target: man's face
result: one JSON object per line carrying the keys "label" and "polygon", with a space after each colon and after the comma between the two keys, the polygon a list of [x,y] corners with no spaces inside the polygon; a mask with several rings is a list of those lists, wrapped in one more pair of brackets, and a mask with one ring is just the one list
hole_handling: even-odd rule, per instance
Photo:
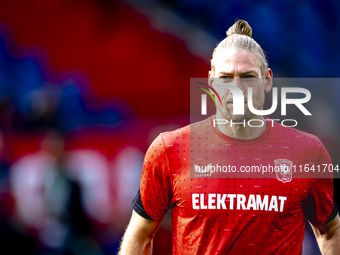
{"label": "man's face", "polygon": [[[249,120],[255,115],[249,111],[247,100],[247,92],[249,87],[251,87],[253,91],[252,96],[254,109],[262,110],[264,102],[265,94],[270,91],[272,83],[272,73],[270,69],[267,69],[265,73],[265,78],[261,73],[259,58],[256,53],[250,53],[243,50],[227,49],[219,52],[214,56],[214,61],[215,70],[213,74],[211,70],[209,73],[209,78],[218,78],[216,79],[210,79],[210,86],[214,87],[220,96],[222,101],[222,105],[218,104],[217,108],[224,118],[228,120],[238,121]],[[233,115],[233,97],[228,88],[215,88],[216,84],[234,85],[241,89],[244,95],[245,107],[244,115]]]}

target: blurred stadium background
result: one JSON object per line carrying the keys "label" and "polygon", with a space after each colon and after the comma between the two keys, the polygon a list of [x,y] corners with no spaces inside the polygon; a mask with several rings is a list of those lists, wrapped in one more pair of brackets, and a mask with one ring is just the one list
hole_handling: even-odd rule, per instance
{"label": "blurred stadium background", "polygon": [[[0,197],[0,254],[116,254],[121,237],[131,214],[130,202],[138,188],[143,156],[150,143],[159,133],[189,124],[189,88],[190,78],[207,77],[212,50],[225,36],[225,32],[236,19],[246,19],[253,28],[253,37],[265,50],[275,77],[314,78],[339,78],[340,54],[340,3],[334,0],[314,1],[252,1],[134,0],[117,1],[111,0],[13,0],[0,2],[0,122],[1,134]],[[327,82],[313,82],[307,87],[312,93],[312,113],[319,117],[300,122],[298,128],[319,136],[331,155],[334,165],[339,163],[339,131],[340,87],[335,79],[323,79]],[[156,237],[154,254],[171,254],[171,234],[167,218]],[[307,227],[303,255],[319,254],[313,235]],[[340,183],[335,179],[335,187]]]}

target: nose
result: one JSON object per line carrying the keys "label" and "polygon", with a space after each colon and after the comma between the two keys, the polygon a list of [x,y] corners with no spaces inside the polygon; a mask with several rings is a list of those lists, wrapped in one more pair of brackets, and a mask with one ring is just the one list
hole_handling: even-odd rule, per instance
{"label": "nose", "polygon": [[245,93],[245,91],[246,89],[242,82],[243,81],[239,78],[241,77],[235,77],[232,82],[231,84],[239,88],[243,93],[244,95]]}

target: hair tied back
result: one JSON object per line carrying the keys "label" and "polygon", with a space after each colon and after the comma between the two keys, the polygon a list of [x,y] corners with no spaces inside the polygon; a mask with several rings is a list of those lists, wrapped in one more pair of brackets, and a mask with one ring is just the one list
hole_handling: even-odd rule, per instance
{"label": "hair tied back", "polygon": [[238,21],[234,23],[234,25],[229,28],[227,32],[226,31],[227,36],[230,36],[234,34],[246,35],[247,36],[252,37],[252,30],[250,26],[247,21],[242,20],[238,20]]}

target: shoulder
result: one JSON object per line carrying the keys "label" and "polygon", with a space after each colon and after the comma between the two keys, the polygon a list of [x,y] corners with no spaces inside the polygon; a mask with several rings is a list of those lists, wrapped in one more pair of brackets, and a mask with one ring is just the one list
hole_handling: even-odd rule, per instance
{"label": "shoulder", "polygon": [[312,146],[318,148],[324,147],[321,141],[316,135],[299,130],[295,128],[284,126],[279,123],[276,122],[275,121],[271,130],[271,137],[274,138],[276,137],[282,139],[286,140],[287,142],[300,144],[300,146],[304,145],[309,147]]}
{"label": "shoulder", "polygon": [[210,128],[211,128],[211,118],[213,117],[210,117],[206,119],[205,120],[188,125],[172,131],[162,133],[154,140],[162,141],[166,149],[173,146],[177,146],[180,144],[190,144],[190,138],[193,133],[202,132],[204,132]]}

